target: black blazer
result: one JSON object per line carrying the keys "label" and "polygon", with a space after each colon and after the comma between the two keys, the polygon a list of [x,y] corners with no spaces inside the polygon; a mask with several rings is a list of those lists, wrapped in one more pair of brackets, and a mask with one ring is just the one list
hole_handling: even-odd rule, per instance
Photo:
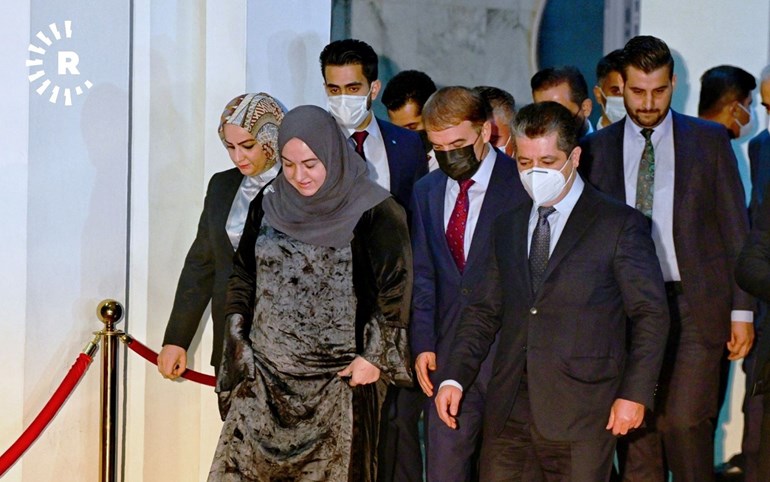
{"label": "black blazer", "polygon": [[215,174],[210,180],[195,240],[189,250],[180,276],[169,320],[162,345],[172,344],[188,349],[197,331],[206,308],[211,300],[211,313],[214,325],[213,351],[210,362],[216,369],[219,365],[222,351],[222,332],[224,324],[224,304],[228,279],[231,273],[234,250],[225,230],[225,225],[235,196],[242,180],[243,176],[237,168]]}
{"label": "black blazer", "polygon": [[[675,175],[673,217],[674,243],[684,296],[692,310],[692,319],[709,344],[721,345],[730,339],[730,310],[754,310],[755,304],[753,298],[738,287],[733,276],[736,259],[748,233],[748,219],[744,192],[739,176],[736,160],[724,126],[673,112],[673,130],[675,157]],[[624,119],[582,139],[581,165],[587,170],[589,181],[600,190],[625,203],[623,148]]]}
{"label": "black blazer", "polygon": [[[737,282],[743,289],[765,302],[770,302],[770,203],[766,200],[757,208],[754,224],[744,247],[738,259],[735,273]],[[770,333],[763,331],[760,335],[755,346],[756,354],[755,362],[757,369],[752,371],[755,379],[749,380],[749,386],[753,387],[752,393],[768,393],[770,389]]]}
{"label": "black blazer", "polygon": [[637,211],[605,196],[587,184],[569,218],[550,258],[541,289],[534,296],[531,290],[527,247],[528,225],[532,204],[528,202],[498,218],[493,227],[493,249],[486,276],[475,290],[463,315],[453,344],[451,361],[440,379],[454,379],[465,387],[473,379],[499,327],[499,344],[488,389],[484,425],[485,437],[495,437],[502,429],[511,412],[526,363],[532,416],[537,428],[546,438],[559,441],[572,441],[588,439],[604,432],[612,404],[616,398],[628,399],[652,408],[654,391],[662,362],[669,324],[669,318],[661,272],[646,219]]}

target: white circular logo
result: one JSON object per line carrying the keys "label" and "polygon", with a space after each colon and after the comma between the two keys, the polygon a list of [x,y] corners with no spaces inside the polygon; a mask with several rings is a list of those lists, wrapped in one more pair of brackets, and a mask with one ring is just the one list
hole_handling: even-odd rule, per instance
{"label": "white circular logo", "polygon": [[[30,43],[28,49],[31,57],[25,62],[30,71],[28,78],[33,87],[37,86],[36,91],[40,96],[49,95],[49,102],[56,103],[62,98],[65,106],[71,106],[73,91],[78,97],[93,86],[92,82],[87,79],[79,83],[80,73],[78,68],[79,56],[75,51],[67,50],[57,50],[55,44],[63,39],[70,39],[72,35],[72,23],[69,19],[64,21],[63,36],[56,23],[52,23],[48,26],[51,33],[47,34],[42,31],[37,32],[36,37],[40,43]],[[70,80],[61,85],[47,73],[45,63],[46,59],[50,60],[53,56],[54,59],[57,79],[70,76],[75,78]]]}

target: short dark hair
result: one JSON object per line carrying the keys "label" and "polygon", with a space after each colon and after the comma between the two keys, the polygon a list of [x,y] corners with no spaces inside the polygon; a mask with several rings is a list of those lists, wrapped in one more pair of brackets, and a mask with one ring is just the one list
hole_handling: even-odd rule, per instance
{"label": "short dark hair", "polygon": [[621,74],[625,82],[628,67],[631,66],[647,74],[664,67],[669,67],[669,79],[673,78],[674,68],[674,60],[666,43],[660,39],[653,36],[636,36],[629,40],[623,48],[622,61],[622,69]]}
{"label": "short dark hair", "polygon": [[488,104],[478,92],[463,86],[450,86],[439,89],[431,96],[423,107],[423,122],[428,130],[437,131],[446,129],[458,125],[464,121],[469,121],[475,129],[480,130],[482,126],[489,118]]}
{"label": "short dark hair", "polygon": [[557,133],[557,147],[568,155],[578,144],[578,133],[572,113],[565,107],[557,102],[546,101],[527,105],[519,110],[513,124],[513,133],[515,137],[524,137],[532,139],[546,136],[552,133]]}
{"label": "short dark hair", "polygon": [[370,84],[378,79],[378,56],[371,46],[361,40],[353,39],[345,39],[332,42],[323,49],[319,57],[322,75],[325,79],[325,67],[327,66],[361,65],[364,76]]}
{"label": "short dark hair", "polygon": [[423,72],[415,70],[407,70],[398,73],[389,81],[384,89],[381,101],[389,111],[395,111],[401,108],[409,102],[414,102],[420,111],[427,100],[437,89],[435,84],[429,76]]}
{"label": "short dark hair", "polygon": [[597,64],[596,69],[596,74],[597,84],[601,83],[611,72],[615,72],[622,73],[622,61],[623,49],[616,49],[601,58]]}
{"label": "short dark hair", "polygon": [[489,103],[490,112],[500,112],[506,118],[508,123],[512,123],[516,113],[515,106],[515,100],[512,94],[502,89],[491,86],[477,86],[472,89],[478,93]]}
{"label": "short dark hair", "polygon": [[565,66],[561,67],[552,67],[543,69],[536,73],[531,79],[531,88],[533,93],[537,91],[544,90],[558,85],[564,83],[568,84],[570,91],[570,100],[579,106],[588,98],[588,89],[586,81],[581,72],[575,66]]}
{"label": "short dark hair", "polygon": [[727,104],[735,100],[742,102],[751,95],[751,91],[756,88],[756,81],[753,75],[738,67],[727,65],[721,65],[708,70],[700,77],[701,87],[698,108],[698,115],[716,114]]}

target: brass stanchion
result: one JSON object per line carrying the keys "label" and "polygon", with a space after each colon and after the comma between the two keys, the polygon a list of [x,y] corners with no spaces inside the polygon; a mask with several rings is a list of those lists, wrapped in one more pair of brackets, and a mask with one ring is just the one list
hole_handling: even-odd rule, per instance
{"label": "brass stanchion", "polygon": [[117,369],[118,353],[117,349],[119,336],[123,335],[122,331],[115,329],[115,325],[120,321],[123,315],[123,306],[118,302],[110,299],[101,301],[97,309],[97,316],[105,324],[105,328],[99,333],[102,337],[101,402],[101,418],[100,422],[101,432],[100,461],[100,482],[115,482],[117,478],[117,434],[118,392]]}

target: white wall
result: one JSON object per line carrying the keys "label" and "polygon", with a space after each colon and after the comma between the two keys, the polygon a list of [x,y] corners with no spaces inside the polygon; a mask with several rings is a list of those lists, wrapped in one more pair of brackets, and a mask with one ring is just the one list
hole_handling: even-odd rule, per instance
{"label": "white wall", "polygon": [[[130,292],[131,296],[130,333],[159,351],[181,267],[196,230],[208,181],[212,174],[233,167],[216,132],[221,112],[227,101],[246,91],[265,91],[279,98],[289,107],[305,103],[321,103],[324,97],[319,70],[307,60],[318,55],[329,39],[330,2],[314,0],[237,0],[224,7],[218,2],[180,0],[154,1],[134,1],[133,130]],[[188,382],[170,382],[162,379],[154,367],[132,355],[128,361],[128,376],[125,480],[205,481],[221,426],[213,389]],[[211,349],[211,322],[194,339],[190,366],[205,373],[214,373],[209,364]]]}
{"label": "white wall", "polygon": [[[709,68],[723,64],[735,65],[744,69],[756,76],[770,60],[770,3],[766,0],[747,0],[740,2],[729,2],[722,0],[679,1],[661,0],[641,0],[640,34],[657,36],[665,41],[675,55],[677,82],[673,103],[675,109],[686,114],[696,116],[700,87],[700,76]],[[728,403],[720,418],[715,457],[718,463],[739,452],[743,423],[741,409],[745,379],[738,363],[733,363],[730,391]],[[734,143],[739,160],[739,166],[748,196],[750,186],[748,172],[748,157],[746,151],[749,138]],[[765,115],[759,107],[758,93],[754,100],[753,114],[764,123]]]}
{"label": "white wall", "polygon": [[[64,3],[46,0],[4,2],[1,14],[3,78],[0,193],[0,215],[3,219],[0,300],[0,363],[4,383],[0,395],[0,450],[5,450],[42,409],[94,331],[102,327],[94,313],[102,298],[125,299],[126,264],[128,133],[128,78],[129,28],[127,3],[111,0],[94,4],[78,0]],[[99,372],[97,363],[85,376],[47,431],[8,474],[8,480],[80,480],[97,476],[99,459]],[[61,55],[79,59],[74,69],[62,71]],[[42,70],[44,74],[36,80],[28,80],[28,75]],[[37,91],[46,79],[51,83],[40,96]],[[35,53],[27,50],[30,43],[45,50]],[[66,88],[71,89],[70,105],[65,104]],[[81,96],[73,91],[77,85],[85,90]],[[54,98],[54,85],[61,89]],[[40,31],[47,41],[37,38]],[[93,87],[84,87],[86,79]]]}

